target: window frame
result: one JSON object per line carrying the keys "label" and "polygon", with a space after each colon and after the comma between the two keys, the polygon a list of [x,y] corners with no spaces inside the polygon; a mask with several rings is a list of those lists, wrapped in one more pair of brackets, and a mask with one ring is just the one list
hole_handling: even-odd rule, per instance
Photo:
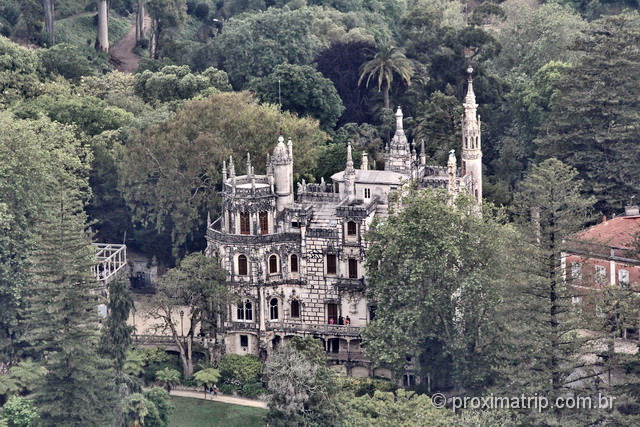
{"label": "window frame", "polygon": [[[329,275],[336,275],[337,273],[337,255],[335,254],[326,254],[326,274]],[[331,258],[332,262],[329,261]]]}
{"label": "window frame", "polygon": [[279,301],[278,299],[274,297],[269,300],[269,318],[271,321],[275,321],[279,320]]}
{"label": "window frame", "polygon": [[268,268],[269,274],[278,274],[280,270],[279,267],[278,256],[274,254],[271,254],[268,259]]}
{"label": "window frame", "polygon": [[251,225],[250,214],[247,212],[242,212],[238,215],[240,215],[240,234],[245,235],[250,235],[251,233]]}
{"label": "window frame", "polygon": [[[245,334],[241,334],[240,336],[239,334],[239,343],[241,348],[248,348],[249,346],[249,336]],[[245,341],[245,345],[243,345],[243,341]]]}
{"label": "window frame", "polygon": [[259,216],[260,232],[261,236],[269,233],[269,221],[268,212],[266,211],[260,211],[258,215]]}
{"label": "window frame", "polygon": [[[290,301],[290,317],[293,318],[297,319],[301,318],[301,304],[299,300],[295,299]],[[296,308],[294,311],[294,303]]]}
{"label": "window frame", "polygon": [[348,278],[352,279],[356,279],[359,277],[358,274],[358,260],[355,258],[348,258]]}
{"label": "window frame", "polygon": [[356,237],[358,229],[357,224],[355,221],[348,221],[347,224],[347,236],[350,237]]}
{"label": "window frame", "polygon": [[240,254],[237,258],[237,274],[240,276],[248,276],[249,274],[249,267],[248,258],[245,254]]}
{"label": "window frame", "polygon": [[298,254],[291,254],[290,257],[290,272],[293,273],[299,273],[299,259],[297,255]]}

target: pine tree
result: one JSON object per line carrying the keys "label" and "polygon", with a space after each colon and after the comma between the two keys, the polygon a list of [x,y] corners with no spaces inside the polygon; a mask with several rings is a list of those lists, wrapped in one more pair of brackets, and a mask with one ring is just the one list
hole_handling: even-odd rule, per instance
{"label": "pine tree", "polygon": [[566,239],[581,228],[588,218],[588,213],[595,200],[581,196],[582,181],[577,179],[578,171],[555,159],[549,159],[533,168],[521,184],[519,191],[515,196],[515,213],[524,241],[519,250],[522,279],[515,282],[511,292],[507,296],[506,309],[510,318],[509,326],[513,338],[511,352],[504,360],[505,370],[509,370],[510,387],[518,392],[538,393],[552,399],[566,391],[572,375],[581,363],[580,358],[582,342],[578,334],[579,325],[576,310],[572,309],[570,284],[563,275],[561,255],[566,246]]}
{"label": "pine tree", "polygon": [[130,313],[134,306],[133,294],[130,289],[128,281],[121,278],[118,278],[109,283],[109,299],[108,308],[109,314],[102,330],[100,342],[100,354],[113,360],[114,367],[117,377],[122,375],[127,353],[132,342],[133,327],[127,324]]}
{"label": "pine tree", "polygon": [[62,172],[58,182],[52,183],[47,211],[38,228],[40,238],[33,255],[33,282],[28,300],[29,306],[26,312],[27,333],[25,338],[30,343],[33,354],[41,360],[47,371],[42,384],[35,391],[36,404],[41,412],[43,422],[48,425],[84,426],[89,425],[106,425],[112,422],[115,393],[109,364],[97,354],[98,335],[96,310],[97,299],[92,291],[99,286],[91,274],[94,257],[86,229],[86,216],[83,210],[85,197],[82,190],[87,179]]}
{"label": "pine tree", "polygon": [[640,152],[637,148],[637,136],[640,129],[640,90],[637,83],[640,79],[640,17],[637,12],[606,17],[593,23],[576,46],[577,51],[582,54],[581,60],[567,72],[565,77],[558,85],[558,94],[554,95],[548,123],[543,123],[537,141],[539,155],[547,157],[555,157],[577,169],[585,182],[586,190],[593,193],[598,199],[598,208],[608,213],[619,211],[640,186]]}

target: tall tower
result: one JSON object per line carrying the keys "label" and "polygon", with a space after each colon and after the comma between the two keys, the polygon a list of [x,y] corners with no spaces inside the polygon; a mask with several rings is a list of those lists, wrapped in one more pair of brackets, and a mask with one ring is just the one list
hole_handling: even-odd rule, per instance
{"label": "tall tower", "polygon": [[481,125],[480,118],[477,114],[477,107],[478,107],[473,89],[473,68],[470,68],[466,71],[469,72],[467,93],[463,104],[465,111],[463,119],[462,138],[462,154],[463,174],[471,176],[471,191],[478,204],[482,204],[482,162],[481,139]]}
{"label": "tall tower", "polygon": [[411,167],[412,159],[409,144],[403,129],[403,114],[401,109],[399,106],[395,115],[396,119],[396,131],[392,139],[389,144],[388,150],[385,156],[385,170],[396,172],[408,175],[411,171]]}
{"label": "tall tower", "polygon": [[354,167],[352,156],[352,150],[351,141],[349,141],[347,149],[347,156],[346,167],[344,172],[345,188],[346,196],[349,203],[353,202],[356,199],[355,188],[356,173]]}
{"label": "tall tower", "polygon": [[284,138],[280,136],[276,147],[273,152],[272,161],[275,190],[277,197],[277,209],[280,213],[284,208],[293,204],[293,169],[292,150],[291,143],[288,148],[284,143]]}

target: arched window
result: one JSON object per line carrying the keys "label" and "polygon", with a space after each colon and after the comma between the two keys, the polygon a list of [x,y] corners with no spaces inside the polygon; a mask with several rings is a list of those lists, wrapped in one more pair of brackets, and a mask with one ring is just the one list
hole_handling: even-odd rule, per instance
{"label": "arched window", "polygon": [[298,256],[294,254],[292,254],[290,258],[290,271],[293,273],[297,273],[298,271]]}
{"label": "arched window", "polygon": [[357,226],[355,222],[353,221],[349,221],[347,224],[347,235],[350,236],[356,236],[357,234]]}
{"label": "arched window", "polygon": [[260,233],[264,235],[264,234],[268,234],[269,230],[268,219],[268,212],[264,211],[259,212]]}
{"label": "arched window", "polygon": [[299,318],[300,316],[300,304],[299,300],[293,300],[291,301],[290,310],[290,314],[291,318]]}
{"label": "arched window", "polygon": [[244,304],[244,310],[245,320],[250,321],[254,320],[253,319],[253,312],[252,305],[251,301],[247,299]]}
{"label": "arched window", "polygon": [[273,320],[277,320],[278,318],[278,299],[276,298],[272,298],[269,305],[270,307],[270,319]]}
{"label": "arched window", "polygon": [[248,261],[246,256],[244,255],[239,255],[238,258],[238,274],[242,276],[244,276],[248,275]]}
{"label": "arched window", "polygon": [[278,273],[278,257],[275,255],[271,255],[269,258],[269,273],[271,274]]}

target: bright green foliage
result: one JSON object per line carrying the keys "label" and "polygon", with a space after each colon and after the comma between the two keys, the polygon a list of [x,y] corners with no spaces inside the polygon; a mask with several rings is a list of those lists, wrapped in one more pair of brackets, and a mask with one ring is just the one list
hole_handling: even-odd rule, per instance
{"label": "bright green foliage", "polygon": [[126,358],[123,367],[123,371],[127,374],[133,376],[137,376],[141,375],[147,362],[147,358],[145,354],[141,349],[135,348],[127,352]]}
{"label": "bright green foliage", "polygon": [[337,421],[337,409],[334,397],[336,386],[333,372],[326,366],[326,356],[320,344],[316,339],[309,337],[305,338],[293,337],[290,341],[274,352],[266,363],[264,375],[271,393],[269,407],[268,421],[270,425],[278,426],[301,425],[334,425]]}
{"label": "bright green foliage", "polygon": [[170,223],[175,248],[180,246],[202,226],[208,210],[216,213],[218,201],[215,197],[217,184],[220,180],[223,160],[228,161],[231,154],[235,156],[237,173],[242,173],[244,162],[240,160],[250,151],[256,173],[264,173],[267,154],[271,152],[277,143],[278,132],[292,138],[297,178],[309,173],[315,165],[318,147],[323,146],[328,136],[319,130],[317,122],[306,118],[299,119],[289,113],[280,113],[275,106],[259,105],[253,96],[244,92],[212,94],[208,99],[188,102],[179,109],[174,117],[162,123],[150,126],[142,132],[136,132],[126,146],[123,159],[119,164],[121,182],[125,197],[136,219],[144,225],[153,224],[161,231]]}
{"label": "bright green foliage", "polygon": [[18,391],[22,393],[25,392],[29,392],[33,391],[46,373],[46,370],[40,365],[34,362],[30,359],[25,359],[16,365],[11,367],[9,370],[9,378],[15,381],[16,385],[19,387]]}
{"label": "bright green foliage", "polygon": [[133,122],[133,114],[116,107],[109,106],[105,101],[89,96],[68,97],[44,95],[36,99],[19,104],[15,110],[16,117],[25,118],[36,118],[40,114],[44,114],[53,120],[65,124],[74,124],[82,131],[89,135],[96,135],[108,130],[116,130]]}
{"label": "bright green foliage", "polygon": [[505,297],[510,322],[506,322],[511,338],[511,349],[502,365],[510,380],[510,385],[516,391],[537,392],[551,399],[565,392],[569,376],[578,365],[584,364],[579,353],[582,341],[577,336],[577,330],[585,325],[579,323],[571,304],[570,291],[571,277],[564,278],[561,261],[561,253],[566,247],[568,238],[582,228],[588,217],[589,210],[594,202],[593,198],[586,198],[581,194],[583,187],[576,170],[555,159],[549,159],[533,167],[521,184],[514,200],[516,219],[520,226],[524,242],[517,250],[521,260],[518,264],[522,279],[514,281],[510,291]]}
{"label": "bright green foliage", "polygon": [[375,391],[383,392],[393,392],[398,389],[397,385],[391,381],[367,377],[366,378],[350,377],[338,377],[337,380],[342,390],[357,397],[367,394],[372,397]]}
{"label": "bright green foliage", "polygon": [[262,364],[258,357],[254,355],[242,355],[228,354],[221,358],[217,366],[220,372],[222,381],[225,383],[237,386],[259,382],[262,370]]}
{"label": "bright green foliage", "polygon": [[173,404],[171,403],[169,394],[161,388],[157,387],[153,387],[153,388],[144,392],[143,394],[146,399],[154,404],[158,414],[157,419],[153,420],[149,420],[151,413],[145,417],[145,425],[153,427],[163,427],[169,425],[169,418],[175,408]]}
{"label": "bright green foliage", "polygon": [[108,316],[101,331],[100,349],[102,354],[112,360],[117,376],[122,376],[123,371],[127,356],[128,351],[132,341],[133,326],[129,326],[127,323],[131,310],[135,309],[134,304],[133,294],[130,289],[129,281],[119,277],[110,282],[108,287],[109,291]]}
{"label": "bright green foliage", "polygon": [[[175,343],[179,349],[185,378],[191,376],[194,370],[192,357],[192,353],[196,331],[199,326],[203,332],[207,332],[212,336],[216,336],[219,327],[218,320],[219,316],[225,312],[233,297],[226,284],[227,272],[221,268],[217,259],[208,257],[201,253],[194,253],[185,257],[179,266],[171,270],[163,276],[157,288],[157,292],[152,299],[149,315],[153,318],[159,320],[164,327],[170,331]],[[175,321],[178,310],[185,309],[189,327],[187,331],[183,331],[183,325]]]}
{"label": "bright green foliage", "polygon": [[347,395],[340,395],[341,410],[344,415],[344,425],[362,427],[369,426],[392,427],[409,427],[417,425],[424,425],[442,427],[454,425],[455,421],[453,413],[446,409],[434,407],[429,396],[425,395],[419,395],[413,392],[400,389],[394,393],[390,392],[375,391],[373,396],[365,395],[358,397]]}
{"label": "bright green foliage", "polygon": [[147,416],[151,415],[152,418],[158,418],[157,410],[153,404],[140,393],[135,393],[128,396],[124,403],[125,413],[127,422],[127,426],[136,427],[145,425],[145,420]]}
{"label": "bright green foliage", "polygon": [[367,258],[368,285],[367,296],[371,304],[377,306],[375,319],[364,329],[363,338],[366,352],[378,364],[402,371],[407,356],[416,357],[423,376],[431,375],[434,387],[463,386],[468,390],[482,388],[496,378],[496,355],[503,339],[499,332],[500,326],[496,317],[504,287],[509,279],[509,256],[506,252],[507,242],[514,237],[510,229],[502,225],[489,209],[480,216],[475,202],[460,195],[453,207],[448,205],[446,194],[426,192],[412,192],[402,199],[402,210],[374,225],[367,238],[371,243]]}
{"label": "bright green foliage", "polygon": [[168,392],[170,393],[172,387],[180,382],[180,373],[176,370],[168,368],[163,369],[156,372],[156,380],[165,386]]}
{"label": "bright green foliage", "polygon": [[640,152],[637,148],[637,138],[640,120],[640,88],[634,83],[640,79],[640,16],[636,13],[628,13],[602,19],[593,23],[594,29],[587,31],[585,40],[577,45],[578,50],[587,55],[570,70],[558,85],[559,94],[552,104],[549,120],[537,141],[539,154],[546,157],[556,157],[578,170],[585,181],[586,190],[598,198],[597,208],[607,213],[619,212],[640,185]]}
{"label": "bright green foliage", "polygon": [[18,397],[14,396],[9,399],[1,409],[0,413],[5,419],[10,427],[30,427],[38,425],[39,416],[37,410],[32,401],[23,397]]}
{"label": "bright green foliage", "polygon": [[217,383],[220,379],[221,375],[218,369],[211,368],[208,368],[197,371],[193,376],[198,385],[203,387],[206,399],[206,394],[207,390]]}
{"label": "bright green foliage", "polygon": [[344,106],[332,82],[310,66],[282,64],[277,66],[268,77],[253,80],[249,87],[256,92],[262,101],[281,105],[283,109],[305,116],[313,117],[319,120],[324,129],[330,129],[334,127],[339,117],[344,111]]}
{"label": "bright green foliage", "polygon": [[411,84],[411,79],[415,72],[413,65],[407,58],[402,50],[394,46],[383,45],[380,46],[373,59],[367,62],[362,65],[360,78],[358,84],[361,84],[366,79],[366,86],[368,87],[372,79],[376,84],[379,91],[384,91],[384,108],[390,108],[389,93],[395,75],[399,76],[402,82],[404,82],[407,86]]}
{"label": "bright green foliage", "polygon": [[41,69],[41,64],[37,55],[33,52],[23,48],[0,35],[0,106],[6,106],[20,99],[36,96],[40,91],[40,83],[39,73]]}
{"label": "bright green foliage", "polygon": [[134,88],[136,93],[149,103],[164,102],[180,99],[190,99],[207,89],[214,89],[222,91],[229,91],[231,87],[228,80],[227,74],[223,71],[213,68],[209,68],[200,74],[192,74],[188,66],[184,65],[182,66],[169,66],[163,67],[159,72],[154,72],[147,70],[142,73],[135,76]]}

